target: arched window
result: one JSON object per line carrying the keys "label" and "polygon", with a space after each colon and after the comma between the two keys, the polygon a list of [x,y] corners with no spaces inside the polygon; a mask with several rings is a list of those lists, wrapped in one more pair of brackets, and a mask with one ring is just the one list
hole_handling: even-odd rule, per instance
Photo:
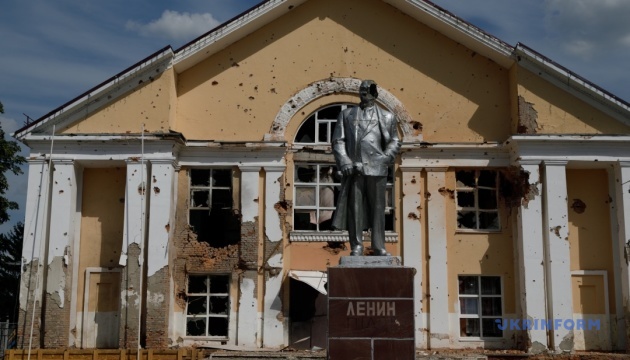
{"label": "arched window", "polygon": [[[296,134],[293,145],[297,150],[294,156],[294,174],[293,229],[294,233],[329,232],[333,231],[331,226],[337,203],[341,181],[341,176],[338,170],[332,153],[331,140],[340,112],[355,104],[333,104],[321,108],[310,115],[301,125]],[[393,184],[393,168],[389,170],[386,193],[386,231],[394,231]],[[309,145],[317,147],[317,151],[313,151]]]}

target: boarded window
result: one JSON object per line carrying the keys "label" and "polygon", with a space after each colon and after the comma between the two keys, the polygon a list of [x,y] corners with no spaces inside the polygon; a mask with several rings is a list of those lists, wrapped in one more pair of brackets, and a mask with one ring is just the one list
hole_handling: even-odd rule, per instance
{"label": "boarded window", "polygon": [[499,327],[502,320],[502,294],[501,277],[497,276],[478,276],[462,275],[458,277],[459,287],[459,304],[460,336],[464,337],[481,338],[494,338],[503,336],[503,332]]}
{"label": "boarded window", "polygon": [[189,223],[193,230],[197,233],[199,241],[204,241],[215,247],[222,247],[238,243],[240,239],[240,221],[238,215],[233,208],[232,183],[232,169],[190,169],[190,190]]}
{"label": "boarded window", "polygon": [[500,230],[499,214],[498,209],[498,194],[497,190],[498,176],[496,171],[492,170],[457,170],[456,174],[457,188],[456,186],[457,216],[458,229],[463,230]]}
{"label": "boarded window", "polygon": [[229,275],[192,275],[188,276],[187,293],[186,324],[186,336],[199,336],[208,337],[227,338],[229,321],[230,306],[229,289],[230,279]]}

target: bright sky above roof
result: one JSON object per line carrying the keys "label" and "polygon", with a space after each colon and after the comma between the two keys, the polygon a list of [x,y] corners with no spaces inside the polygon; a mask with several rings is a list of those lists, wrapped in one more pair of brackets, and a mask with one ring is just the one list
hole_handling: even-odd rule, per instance
{"label": "bright sky above roof", "polygon": [[[0,116],[2,127],[6,133],[11,133],[24,125],[25,114],[36,119],[158,50],[169,44],[175,49],[229,19],[257,4],[259,0],[136,0],[132,1],[34,0],[27,1],[10,0],[3,2],[0,17],[0,100],[4,105],[5,114]],[[436,4],[511,45],[521,42],[625,100],[630,100],[630,74],[628,70],[630,53],[630,0],[432,0]],[[8,231],[14,222],[23,221],[26,183],[24,178],[10,177],[9,198],[20,203],[20,210],[11,213],[12,223],[0,225],[0,234]]]}

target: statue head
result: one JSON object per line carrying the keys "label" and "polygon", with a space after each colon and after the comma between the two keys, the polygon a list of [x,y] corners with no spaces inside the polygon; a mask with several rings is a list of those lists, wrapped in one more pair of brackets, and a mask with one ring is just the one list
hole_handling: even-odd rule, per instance
{"label": "statue head", "polygon": [[373,80],[365,80],[361,82],[359,89],[359,94],[361,102],[361,105],[372,105],[374,101],[378,96],[377,85]]}

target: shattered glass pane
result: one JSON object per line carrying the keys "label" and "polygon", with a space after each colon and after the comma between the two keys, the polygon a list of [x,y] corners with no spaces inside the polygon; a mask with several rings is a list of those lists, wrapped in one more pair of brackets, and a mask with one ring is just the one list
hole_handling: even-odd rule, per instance
{"label": "shattered glass pane", "polygon": [[502,324],[501,319],[497,318],[483,318],[482,321],[483,332],[482,337],[503,337],[503,332],[498,326]]}
{"label": "shattered glass pane", "polygon": [[210,313],[213,314],[222,314],[227,315],[228,313],[228,298],[224,296],[211,296],[210,299]]}
{"label": "shattered glass pane", "polygon": [[478,276],[459,276],[459,294],[473,295],[478,294]]}
{"label": "shattered glass pane", "polygon": [[191,185],[194,186],[209,186],[210,184],[210,170],[208,169],[191,169],[190,171]]}
{"label": "shattered glass pane", "polygon": [[457,191],[457,205],[462,208],[467,207],[473,207],[475,206],[475,202],[474,193],[469,191]]}
{"label": "shattered glass pane", "polygon": [[457,216],[458,228],[463,229],[475,229],[477,228],[476,219],[476,213],[471,211],[458,211]]}
{"label": "shattered glass pane", "polygon": [[313,115],[303,122],[299,129],[295,138],[295,142],[300,143],[314,143],[315,135],[315,116]]}
{"label": "shattered glass pane", "polygon": [[501,281],[500,277],[492,276],[482,276],[481,279],[481,295],[501,295]]}
{"label": "shattered glass pane", "polygon": [[192,191],[191,202],[191,208],[208,208],[209,206],[209,195],[207,190],[194,190]]}
{"label": "shattered glass pane", "polygon": [[469,337],[480,337],[479,319],[473,319],[467,318],[469,319],[460,319],[460,336]]}
{"label": "shattered glass pane", "polygon": [[339,114],[341,111],[341,105],[336,105],[328,107],[327,107],[318,111],[318,119],[337,119]]}
{"label": "shattered glass pane", "polygon": [[212,189],[212,207],[220,209],[232,209],[232,195],[230,189]]}
{"label": "shattered glass pane", "polygon": [[231,187],[231,172],[233,172],[229,169],[213,169],[212,174],[213,186],[218,187]]}
{"label": "shattered glass pane", "polygon": [[226,337],[228,334],[228,319],[225,317],[208,317],[208,335],[213,336],[221,336]]}
{"label": "shattered glass pane", "polygon": [[385,192],[386,198],[386,203],[385,201],[386,207],[393,207],[393,188],[391,187],[387,187]]}
{"label": "shattered glass pane", "polygon": [[319,130],[318,139],[319,142],[330,142],[330,140],[328,137],[328,123],[326,122],[320,122],[318,125]]}
{"label": "shattered glass pane", "polygon": [[198,276],[190,275],[188,279],[188,293],[207,293],[207,289],[206,282],[207,277],[205,276]]}
{"label": "shattered glass pane", "polygon": [[210,293],[216,294],[221,293],[228,293],[229,291],[229,277],[227,276],[211,276],[210,279]]}
{"label": "shattered glass pane", "polygon": [[500,230],[498,213],[496,212],[482,212],[480,213],[479,214],[479,229],[498,230],[499,228]]}
{"label": "shattered glass pane", "polygon": [[315,224],[311,223],[311,213],[316,212],[313,210],[294,210],[294,226],[295,230],[318,230]]}
{"label": "shattered glass pane", "polygon": [[478,181],[478,186],[488,187],[492,187],[492,188],[496,187],[496,171],[488,170],[481,170],[480,173]]}
{"label": "shattered glass pane", "polygon": [[188,318],[186,326],[186,335],[191,336],[206,336],[206,318]]}
{"label": "shattered glass pane", "polygon": [[502,311],[501,298],[499,297],[484,297],[481,299],[482,311],[482,316],[502,316]]}
{"label": "shattered glass pane", "polygon": [[297,165],[295,171],[295,180],[296,182],[307,183],[315,182],[317,180],[316,177],[316,168],[315,166],[311,166]]}
{"label": "shattered glass pane", "polygon": [[296,197],[295,202],[296,206],[315,206],[316,188],[312,187],[296,187]]}
{"label": "shattered glass pane", "polygon": [[460,298],[460,313],[463,314],[478,314],[478,298]]}
{"label": "shattered glass pane", "polygon": [[187,315],[203,315],[207,314],[207,296],[188,296]]}
{"label": "shattered glass pane", "polygon": [[460,171],[456,171],[456,175],[457,185],[458,188],[465,187],[474,187],[476,186],[475,181],[475,171],[473,170],[458,170]]}
{"label": "shattered glass pane", "polygon": [[497,209],[497,204],[496,191],[487,189],[478,189],[478,205],[480,209]]}
{"label": "shattered glass pane", "polygon": [[209,219],[210,219],[209,212],[205,209],[201,210],[197,210],[191,209],[189,216],[189,223],[193,230],[198,236],[198,240],[203,241],[207,241],[208,238],[211,231]]}

